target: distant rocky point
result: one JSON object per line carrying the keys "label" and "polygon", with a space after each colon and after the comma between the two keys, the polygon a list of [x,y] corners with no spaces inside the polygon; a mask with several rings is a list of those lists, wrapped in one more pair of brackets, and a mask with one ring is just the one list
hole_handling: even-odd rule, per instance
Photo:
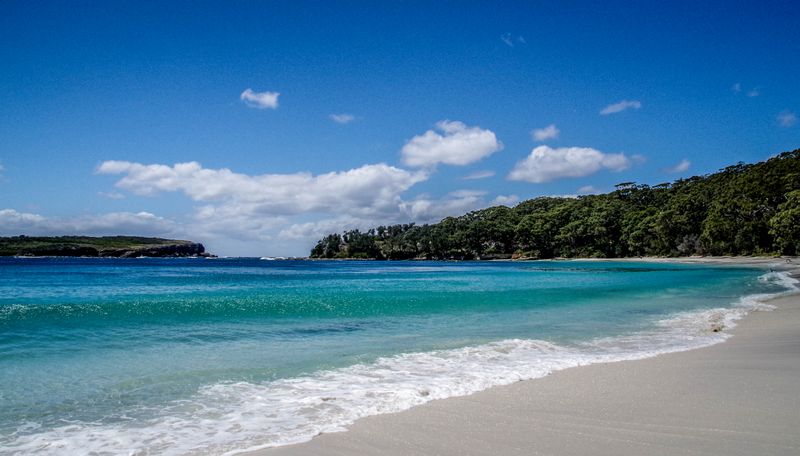
{"label": "distant rocky point", "polygon": [[125,258],[148,257],[210,257],[202,244],[184,240],[176,240],[157,238],[122,236],[91,237],[85,236],[33,237],[23,235],[12,237],[0,237],[0,256],[52,256],[75,257],[110,257]]}

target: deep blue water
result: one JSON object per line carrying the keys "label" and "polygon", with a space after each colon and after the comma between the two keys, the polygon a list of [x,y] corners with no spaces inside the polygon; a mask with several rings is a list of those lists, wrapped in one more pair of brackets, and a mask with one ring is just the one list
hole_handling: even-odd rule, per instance
{"label": "deep blue water", "polygon": [[709,322],[726,321],[744,305],[741,297],[781,291],[786,279],[758,269],[692,265],[621,262],[465,262],[267,261],[256,259],[126,259],[0,258],[0,453],[66,454],[75,449],[104,453],[181,454],[192,452],[214,454],[303,440],[322,430],[337,429],[361,415],[398,410],[434,398],[462,394],[516,379],[537,377],[555,369],[608,358],[629,358],[712,343],[722,336],[708,331]]}

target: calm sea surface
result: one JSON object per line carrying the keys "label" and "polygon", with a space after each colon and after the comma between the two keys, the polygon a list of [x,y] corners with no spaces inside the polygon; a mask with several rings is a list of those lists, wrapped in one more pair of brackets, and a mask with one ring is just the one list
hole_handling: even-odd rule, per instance
{"label": "calm sea surface", "polygon": [[791,281],[783,275],[758,269],[672,264],[593,262],[385,262],[269,261],[254,259],[116,259],[0,258],[0,454],[218,454],[303,441],[320,432],[339,431],[358,417],[401,410],[434,399],[467,394],[496,385],[542,376],[554,370],[601,361],[635,359],[724,341],[727,333],[713,331],[729,326],[768,294],[784,291]]}

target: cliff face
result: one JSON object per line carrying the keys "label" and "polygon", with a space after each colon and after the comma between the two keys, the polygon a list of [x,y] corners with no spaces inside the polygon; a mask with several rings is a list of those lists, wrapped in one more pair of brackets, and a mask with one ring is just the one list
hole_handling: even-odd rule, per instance
{"label": "cliff face", "polygon": [[124,258],[147,257],[202,257],[209,256],[202,244],[188,241],[156,238],[126,237],[119,236],[111,237],[36,237],[18,236],[7,238],[0,238],[0,256],[55,256],[78,257],[113,257]]}

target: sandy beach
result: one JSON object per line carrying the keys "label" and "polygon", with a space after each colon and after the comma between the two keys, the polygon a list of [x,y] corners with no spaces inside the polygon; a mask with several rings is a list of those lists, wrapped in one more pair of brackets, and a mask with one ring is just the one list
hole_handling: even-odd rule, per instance
{"label": "sandy beach", "polygon": [[[494,388],[468,396],[435,401],[400,413],[370,417],[359,420],[345,432],[321,435],[306,443],[254,452],[263,456],[302,455],[411,455],[589,455],[800,455],[800,349],[800,295],[794,294],[769,301],[776,310],[753,312],[737,324],[727,342],[700,349],[641,360],[593,365],[563,370],[543,378]],[[679,261],[768,265],[798,273],[796,265],[781,259],[690,258]]]}

